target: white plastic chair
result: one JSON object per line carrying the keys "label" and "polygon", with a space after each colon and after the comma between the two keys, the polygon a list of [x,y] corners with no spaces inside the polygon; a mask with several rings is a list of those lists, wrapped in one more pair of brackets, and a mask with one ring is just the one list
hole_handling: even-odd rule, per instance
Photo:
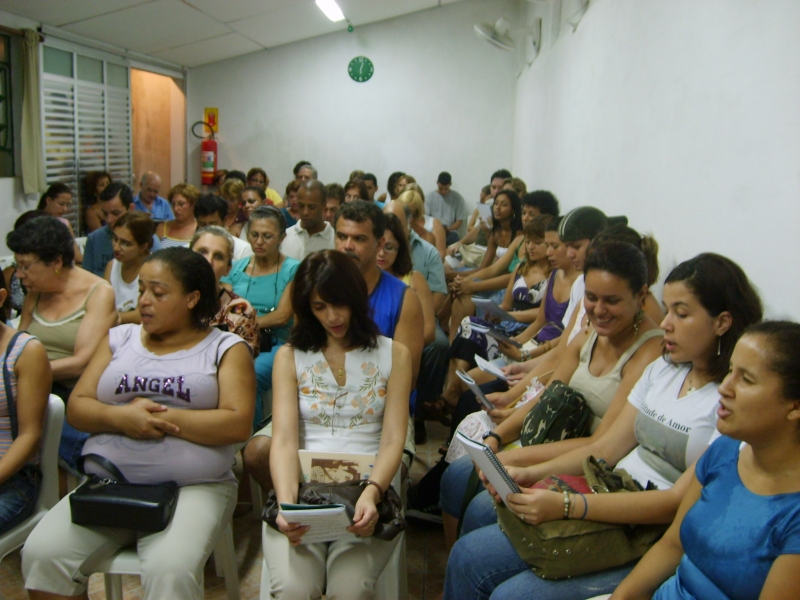
{"label": "white plastic chair", "polygon": [[42,483],[33,514],[25,520],[0,537],[0,561],[10,553],[23,545],[30,533],[47,512],[51,508],[58,502],[58,450],[65,413],[65,406],[60,397],[50,394],[45,416],[40,459],[40,467],[42,474]]}
{"label": "white plastic chair", "polygon": [[[383,571],[376,583],[376,600],[396,600],[408,597],[406,550],[406,531],[399,533],[397,545]],[[262,568],[260,590],[260,600],[272,600],[271,589],[271,578],[269,568],[265,559],[262,559]],[[402,465],[393,479],[392,484],[395,490],[400,490],[400,495],[405,508],[405,491],[401,482]],[[262,527],[268,527],[267,523],[262,523]]]}
{"label": "white plastic chair", "polygon": [[[122,575],[140,575],[141,571],[138,555],[134,547],[126,547],[100,562],[94,572],[104,573],[106,600],[123,600],[122,583]],[[240,600],[240,591],[233,538],[232,521],[224,527],[213,553],[217,574],[224,576],[228,600]]]}

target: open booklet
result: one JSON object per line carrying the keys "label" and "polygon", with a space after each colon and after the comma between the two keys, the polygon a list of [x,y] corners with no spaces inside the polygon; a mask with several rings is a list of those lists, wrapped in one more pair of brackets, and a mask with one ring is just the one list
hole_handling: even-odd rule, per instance
{"label": "open booklet", "polygon": [[[348,481],[363,481],[369,479],[377,459],[377,454],[366,453],[327,452],[304,450],[299,450],[299,456],[303,482],[334,483]],[[281,504],[281,513],[286,521],[311,527],[302,537],[302,544],[333,541],[355,536],[345,530],[352,524],[344,505],[340,504],[308,505],[302,504]]]}
{"label": "open booklet", "polygon": [[483,309],[488,315],[499,318],[502,320],[511,321],[516,321],[516,319],[509,313],[503,309],[495,302],[493,300],[476,296],[472,296],[472,300],[476,307]]}
{"label": "open booklet", "polygon": [[511,337],[504,331],[502,329],[495,327],[487,329],[486,334],[494,338],[499,341],[503,341],[515,347],[520,348],[523,346],[520,343]]}
{"label": "open booklet", "polygon": [[296,523],[311,528],[301,537],[301,544],[307,544],[323,542],[329,542],[350,537],[355,539],[355,535],[345,530],[352,524],[344,506],[340,504],[311,505],[295,504],[282,504],[280,506],[280,513],[288,523]]}
{"label": "open booklet", "polygon": [[346,481],[363,481],[368,479],[373,469],[377,459],[377,454],[369,453],[326,452],[306,450],[299,450],[299,456],[303,482],[315,482],[332,483]]}
{"label": "open booklet", "polygon": [[462,434],[461,432],[457,432],[458,438],[475,464],[483,473],[507,505],[506,497],[512,493],[520,493],[521,491],[519,487],[499,460],[491,448]]}
{"label": "open booklet", "polygon": [[491,362],[484,359],[479,355],[475,353],[474,358],[478,367],[482,370],[490,374],[503,381],[507,381],[507,376],[503,372],[500,367]]}
{"label": "open booklet", "polygon": [[493,219],[492,205],[486,204],[478,204],[476,207],[480,218],[487,227],[491,227]]}
{"label": "open booklet", "polygon": [[495,406],[488,400],[483,392],[473,379],[466,373],[460,369],[456,369],[457,376],[464,382],[475,395],[477,400],[488,410],[494,410]]}

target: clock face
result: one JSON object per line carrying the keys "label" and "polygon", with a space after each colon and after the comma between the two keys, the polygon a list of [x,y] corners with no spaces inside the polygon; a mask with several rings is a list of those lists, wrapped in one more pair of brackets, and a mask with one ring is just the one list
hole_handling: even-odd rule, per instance
{"label": "clock face", "polygon": [[351,78],[352,79],[357,82],[366,82],[371,78],[374,72],[374,66],[371,60],[364,56],[357,56],[351,60],[348,66],[348,72]]}

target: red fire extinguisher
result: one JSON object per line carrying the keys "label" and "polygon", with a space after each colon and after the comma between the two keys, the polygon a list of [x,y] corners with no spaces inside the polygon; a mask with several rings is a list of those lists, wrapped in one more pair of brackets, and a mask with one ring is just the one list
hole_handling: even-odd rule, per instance
{"label": "red fire extinguisher", "polygon": [[217,168],[217,143],[213,136],[213,131],[209,138],[204,139],[201,143],[201,181],[203,185],[209,185],[213,184],[215,175]]}
{"label": "red fire extinguisher", "polygon": [[205,125],[210,132],[209,137],[202,138],[200,155],[201,169],[201,179],[202,185],[212,185],[214,182],[214,177],[217,170],[218,149],[214,134],[213,128],[210,124],[203,121],[198,121],[192,127],[192,133],[197,137],[201,137],[196,134],[194,130],[197,125]]}

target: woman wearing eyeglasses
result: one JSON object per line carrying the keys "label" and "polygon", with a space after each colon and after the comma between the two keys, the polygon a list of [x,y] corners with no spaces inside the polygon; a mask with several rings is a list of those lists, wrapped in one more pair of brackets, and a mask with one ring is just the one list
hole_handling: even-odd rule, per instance
{"label": "woman wearing eyeglasses", "polygon": [[[75,266],[74,241],[67,227],[55,217],[43,216],[28,222],[7,235],[6,244],[15,254],[17,276],[27,292],[22,308],[19,328],[37,337],[44,345],[52,370],[53,382],[52,391],[67,402],[72,390],[104,336],[117,322],[118,316],[112,287],[100,277]],[[87,436],[66,423],[62,432],[59,456],[73,468]]]}
{"label": "woman wearing eyeglasses", "polygon": [[[246,234],[254,255],[235,261],[229,275],[221,279],[225,287],[246,300],[257,310],[261,341],[259,354],[255,360],[258,399],[271,388],[273,364],[276,351],[286,340],[289,334],[289,323],[292,317],[291,299],[291,287],[299,262],[281,253],[280,246],[285,236],[286,222],[280,210],[271,206],[260,206],[254,210],[245,226]],[[261,402],[257,402],[254,425],[261,421],[263,411]]]}
{"label": "woman wearing eyeglasses", "polygon": [[330,598],[373,599],[376,581],[390,558],[398,539],[386,541],[371,537],[377,520],[377,507],[399,467],[406,435],[411,377],[410,352],[402,345],[380,335],[370,316],[366,284],[352,258],[330,249],[309,255],[300,265],[295,280],[291,304],[297,319],[288,344],[277,352],[274,371],[273,438],[270,465],[276,495],[279,503],[296,503],[298,498],[299,449],[328,452],[377,453],[377,460],[355,508],[352,526],[347,530],[357,536],[328,543],[303,544],[303,537],[310,529],[277,517],[280,532],[264,526],[264,553],[271,575],[272,598],[320,598],[324,593]]}
{"label": "woman wearing eyeglasses", "polygon": [[141,211],[132,211],[122,215],[112,226],[112,245],[114,257],[105,268],[104,277],[112,286],[114,290],[116,306],[120,316],[120,323],[141,323],[141,317],[138,310],[139,286],[139,272],[143,263],[152,250],[153,236],[156,226],[149,214]]}

